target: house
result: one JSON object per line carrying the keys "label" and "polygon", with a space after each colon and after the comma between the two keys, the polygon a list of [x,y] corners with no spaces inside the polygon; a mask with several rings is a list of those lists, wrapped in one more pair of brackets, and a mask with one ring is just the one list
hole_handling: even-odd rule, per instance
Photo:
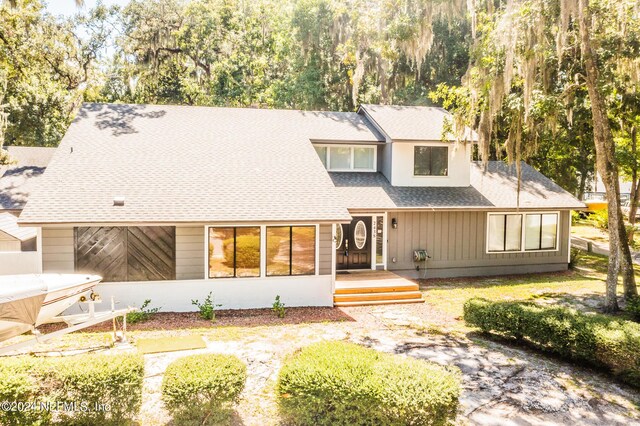
{"label": "house", "polygon": [[17,223],[20,214],[26,203],[31,192],[41,177],[48,163],[55,152],[55,148],[10,146],[6,150],[11,160],[11,164],[0,166],[0,274],[26,273],[39,272],[41,262],[37,253],[37,227],[19,227]]}
{"label": "house", "polygon": [[385,269],[406,276],[443,277],[567,270],[569,255],[570,210],[584,208],[582,203],[524,163],[519,195],[515,167],[490,161],[486,167],[471,161],[472,142],[441,141],[448,113],[440,108],[363,105],[354,113],[174,106],[85,104],[68,130],[39,185],[19,218],[20,225],[41,227],[42,267],[44,272],[96,272],[105,278],[98,288],[104,298],[114,294],[124,304],[139,304],[147,298],[165,310],[192,310],[191,299],[202,299],[211,291],[216,302],[227,308],[268,307],[278,294],[287,306],[331,306],[337,275],[341,271]]}

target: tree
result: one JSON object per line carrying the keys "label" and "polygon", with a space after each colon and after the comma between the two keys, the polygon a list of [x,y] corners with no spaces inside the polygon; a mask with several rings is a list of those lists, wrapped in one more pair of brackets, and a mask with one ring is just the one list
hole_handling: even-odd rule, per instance
{"label": "tree", "polygon": [[71,20],[59,21],[45,13],[40,0],[25,0],[13,9],[4,4],[0,6],[0,67],[6,72],[7,82],[5,97],[6,109],[9,114],[5,138],[7,143],[17,145],[31,145],[52,146],[57,144],[66,130],[72,116],[82,100],[83,92],[95,82],[95,65],[106,42],[111,29],[107,22],[111,12],[104,8],[97,8],[88,16],[81,16]]}
{"label": "tree", "polygon": [[8,121],[8,113],[5,111],[6,105],[3,103],[6,90],[6,86],[7,82],[5,73],[2,71],[0,71],[0,166],[9,164],[11,163],[11,159],[7,152],[3,149],[5,140],[5,132],[7,127]]}
{"label": "tree", "polygon": [[[633,267],[619,200],[618,171],[614,140],[608,117],[610,88],[607,83],[620,69],[620,64],[625,62],[619,45],[629,38],[636,39],[638,5],[630,0],[595,0],[591,6],[587,0],[524,0],[507,2],[494,9],[493,2],[481,3],[471,10],[474,36],[470,67],[464,80],[465,91],[442,88],[434,96],[455,105],[457,128],[463,130],[462,124],[470,125],[478,131],[481,158],[487,161],[494,141],[504,141],[503,148],[509,161],[515,161],[519,171],[520,160],[534,154],[541,138],[547,133],[555,134],[557,129],[559,105],[564,102],[566,112],[571,113],[580,90],[586,89],[595,145],[597,169],[605,182],[609,208],[610,253],[606,286],[605,311],[618,310],[616,294],[617,278],[621,268],[626,297],[634,297],[636,289]],[[581,69],[567,75],[566,55],[575,56]],[[594,43],[600,48],[594,51]]]}

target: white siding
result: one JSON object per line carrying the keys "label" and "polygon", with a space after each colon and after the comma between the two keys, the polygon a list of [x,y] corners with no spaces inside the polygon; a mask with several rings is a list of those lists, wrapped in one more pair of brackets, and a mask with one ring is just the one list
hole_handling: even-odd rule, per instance
{"label": "white siding", "polygon": [[[470,184],[470,161],[471,145],[462,143],[428,142],[392,142],[392,148],[393,152],[392,159],[392,177],[391,184],[395,186],[416,186],[439,187],[468,187]],[[449,155],[448,172],[448,176],[414,176],[414,146],[447,146]]]}
{"label": "white siding", "polygon": [[72,226],[67,228],[42,228],[42,250],[43,272],[48,273],[71,273],[75,272],[74,261],[74,231]]}
{"label": "white siding", "polygon": [[203,226],[198,226],[194,227],[176,227],[176,280],[200,279],[204,278],[205,269],[204,262],[204,248],[205,230]]}

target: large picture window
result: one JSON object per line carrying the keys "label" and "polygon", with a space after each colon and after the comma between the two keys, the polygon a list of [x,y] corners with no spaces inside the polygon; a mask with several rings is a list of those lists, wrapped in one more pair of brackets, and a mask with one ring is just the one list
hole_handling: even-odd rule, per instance
{"label": "large picture window", "polygon": [[488,215],[487,238],[487,252],[511,252],[557,250],[558,229],[559,213],[501,213]]}
{"label": "large picture window", "polygon": [[330,171],[376,171],[376,147],[369,145],[313,145],[324,166]]}
{"label": "large picture window", "polygon": [[316,226],[267,226],[266,231],[267,259],[266,276],[304,275],[311,275],[315,274],[316,242]]}
{"label": "large picture window", "polygon": [[209,230],[209,278],[238,277],[260,277],[260,227],[211,227]]}
{"label": "large picture window", "polygon": [[448,147],[424,146],[414,146],[414,176],[448,176]]}
{"label": "large picture window", "polygon": [[488,250],[493,252],[516,251],[521,251],[522,225],[522,215],[518,214],[497,214],[489,216],[489,235]]}
{"label": "large picture window", "polygon": [[556,248],[558,216],[556,213],[551,213],[547,214],[527,214],[525,224],[525,248],[527,251],[532,250],[552,250]]}

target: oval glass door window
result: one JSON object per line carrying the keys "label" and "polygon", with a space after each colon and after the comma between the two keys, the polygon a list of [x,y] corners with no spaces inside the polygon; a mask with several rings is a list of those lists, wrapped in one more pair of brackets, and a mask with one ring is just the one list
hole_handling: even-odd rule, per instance
{"label": "oval glass door window", "polygon": [[366,226],[363,221],[357,221],[354,231],[354,242],[357,248],[357,249],[361,249],[365,246],[366,242],[367,235]]}
{"label": "oval glass door window", "polygon": [[343,229],[342,224],[338,224],[338,225],[336,228],[336,238],[337,244],[336,249],[340,249],[341,245],[342,247],[343,239]]}

